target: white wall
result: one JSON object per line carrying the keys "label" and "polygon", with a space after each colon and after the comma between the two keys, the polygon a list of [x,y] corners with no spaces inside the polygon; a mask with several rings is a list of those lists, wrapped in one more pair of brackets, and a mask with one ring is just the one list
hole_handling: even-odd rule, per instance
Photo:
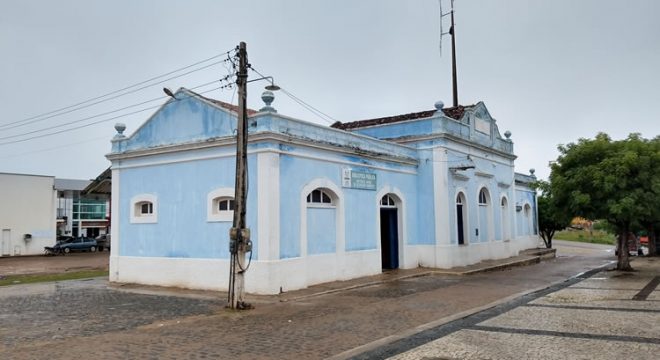
{"label": "white wall", "polygon": [[[44,176],[12,174],[6,174],[0,173],[0,232],[0,256],[42,254],[45,246],[51,246],[55,244],[56,232],[56,192],[54,188],[54,177]],[[25,234],[32,234],[32,239],[25,239]]]}

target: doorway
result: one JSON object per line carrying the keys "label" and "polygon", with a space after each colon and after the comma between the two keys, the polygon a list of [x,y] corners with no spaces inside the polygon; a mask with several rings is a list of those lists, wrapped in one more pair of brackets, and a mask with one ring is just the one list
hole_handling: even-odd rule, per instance
{"label": "doorway", "polygon": [[464,197],[463,193],[458,193],[456,200],[456,213],[457,231],[457,235],[458,245],[465,245],[465,210]]}
{"label": "doorway", "polygon": [[380,208],[381,243],[382,269],[396,269],[399,267],[398,260],[398,215],[396,208]]}
{"label": "doorway", "polygon": [[382,269],[397,269],[399,266],[399,252],[398,247],[399,239],[398,210],[392,197],[386,194],[381,200],[380,217],[381,249],[381,257]]}
{"label": "doorway", "polygon": [[0,255],[4,256],[8,256],[11,255],[10,248],[11,250],[11,230],[9,229],[3,229],[2,232],[2,242],[0,245]]}

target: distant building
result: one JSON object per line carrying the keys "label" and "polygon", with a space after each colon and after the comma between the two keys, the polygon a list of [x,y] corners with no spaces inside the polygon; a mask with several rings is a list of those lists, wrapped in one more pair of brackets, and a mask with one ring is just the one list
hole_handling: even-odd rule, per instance
{"label": "distant building", "polygon": [[[502,138],[495,120],[490,115],[483,103],[446,109],[439,101],[434,110],[377,119],[323,126],[279,114],[270,106],[272,92],[262,96],[267,105],[258,112],[249,112],[247,225],[251,228],[253,247],[252,262],[245,281],[248,292],[269,294],[302,288],[318,283],[376,274],[386,269],[424,267],[446,268],[517,255],[520,250],[537,246],[536,194],[529,186],[534,177],[515,173],[513,144],[507,131]],[[233,214],[236,115],[231,105],[181,89],[129,137],[122,135],[125,127],[119,123],[108,158],[112,163],[112,246],[110,262],[110,281],[210,289],[227,289],[229,260],[228,234]]]}
{"label": "distant building", "polygon": [[89,180],[63,179],[55,179],[55,189],[57,192],[57,234],[59,235],[95,237],[106,233],[109,226],[109,215],[108,196],[101,194],[87,194],[83,191],[93,182]]}
{"label": "distant building", "polygon": [[56,201],[56,193],[54,189],[55,178],[52,176],[0,173],[0,228],[2,232],[0,240],[0,256],[7,256],[41,254],[44,250],[44,246],[51,246],[55,243],[56,225],[55,207]]}

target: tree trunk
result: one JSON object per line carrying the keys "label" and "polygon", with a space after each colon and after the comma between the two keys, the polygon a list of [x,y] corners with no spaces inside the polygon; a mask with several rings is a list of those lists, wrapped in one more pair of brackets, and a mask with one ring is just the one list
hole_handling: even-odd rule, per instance
{"label": "tree trunk", "polygon": [[554,231],[550,232],[543,230],[542,230],[539,232],[543,240],[545,245],[548,249],[552,248],[552,238],[554,234]]}
{"label": "tree trunk", "polygon": [[648,239],[648,256],[656,256],[658,255],[657,251],[656,242],[656,235],[655,228],[652,224],[647,227]]}
{"label": "tree trunk", "polygon": [[633,270],[630,264],[629,256],[628,241],[628,236],[629,232],[626,226],[620,233],[618,241],[618,253],[617,270],[622,271],[631,271]]}

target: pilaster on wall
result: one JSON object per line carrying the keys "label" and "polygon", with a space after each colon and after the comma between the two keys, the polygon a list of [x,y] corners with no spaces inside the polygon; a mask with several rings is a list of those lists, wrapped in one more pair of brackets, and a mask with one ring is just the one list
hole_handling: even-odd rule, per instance
{"label": "pilaster on wall", "polygon": [[111,252],[110,256],[115,257],[119,256],[119,249],[120,239],[119,235],[120,211],[120,173],[119,169],[112,169],[111,172],[112,176],[111,185],[111,246],[110,250]]}
{"label": "pilaster on wall", "polygon": [[258,178],[257,191],[257,202],[258,206],[257,213],[258,239],[257,243],[258,249],[258,261],[278,260],[280,251],[280,193],[279,154],[274,152],[257,153],[257,174]]}
{"label": "pilaster on wall", "polygon": [[436,261],[441,258],[442,246],[450,244],[450,231],[449,216],[448,212],[450,208],[449,205],[449,191],[447,154],[444,148],[434,148],[432,157],[433,161],[433,183],[434,205],[435,229]]}

